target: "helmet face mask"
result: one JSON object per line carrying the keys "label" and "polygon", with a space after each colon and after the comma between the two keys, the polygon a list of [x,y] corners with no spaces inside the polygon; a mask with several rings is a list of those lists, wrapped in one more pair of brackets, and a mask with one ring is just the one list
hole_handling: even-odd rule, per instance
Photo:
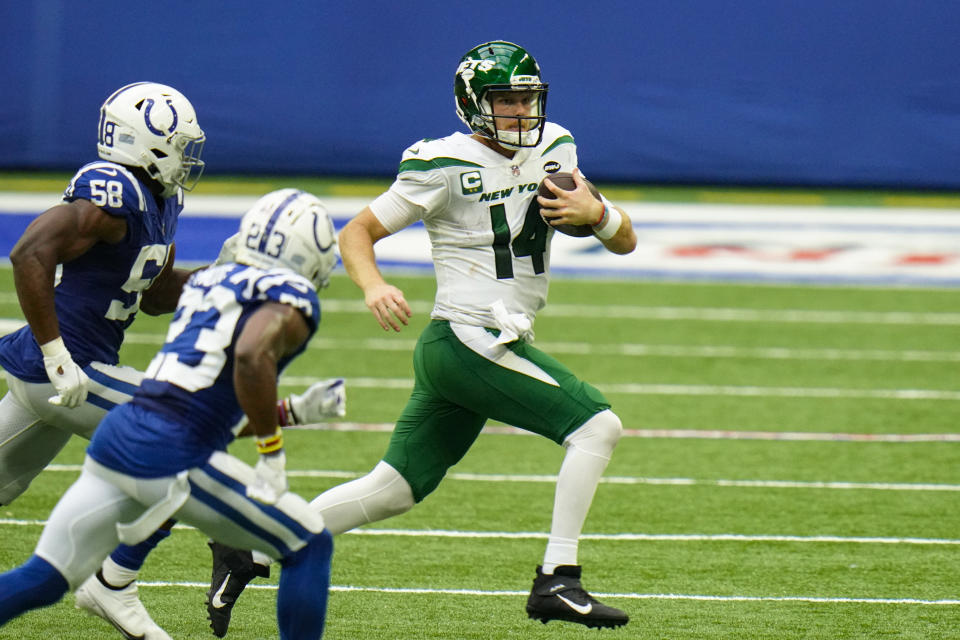
{"label": "helmet face mask", "polygon": [[[546,101],[548,84],[541,81],[539,66],[531,55],[518,45],[501,40],[480,45],[465,54],[461,60],[455,75],[454,90],[457,115],[474,133],[493,140],[505,148],[514,149],[537,146],[541,140],[546,118]],[[528,102],[530,107],[521,115],[495,113],[495,106],[498,96],[507,96],[513,94],[507,99]]]}
{"label": "helmet face mask", "polygon": [[234,260],[239,263],[266,269],[279,268],[289,269],[305,277],[319,290],[329,284],[330,275],[337,261],[336,250],[336,236],[333,224],[323,204],[313,195],[294,189],[281,189],[267,194],[259,199],[244,215],[240,223],[239,241]]}
{"label": "helmet face mask", "polygon": [[204,163],[201,158],[205,135],[198,125],[195,112],[189,101],[180,93],[171,87],[157,83],[141,82],[124,86],[112,94],[101,107],[98,137],[98,154],[103,159],[144,169],[148,175],[162,185],[166,197],[174,195],[179,187],[189,191],[196,185],[203,171]]}

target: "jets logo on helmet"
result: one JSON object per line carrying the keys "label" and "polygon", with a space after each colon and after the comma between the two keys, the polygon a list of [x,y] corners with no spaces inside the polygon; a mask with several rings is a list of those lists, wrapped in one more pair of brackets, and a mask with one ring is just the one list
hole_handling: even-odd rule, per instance
{"label": "jets logo on helmet", "polygon": [[179,187],[190,191],[198,182],[204,167],[201,157],[205,136],[198,124],[193,106],[180,92],[166,85],[148,82],[140,82],[124,86],[112,94],[101,107],[98,142],[98,154],[103,159],[126,165],[144,169],[150,177],[163,185],[165,197],[173,196]]}
{"label": "jets logo on helmet", "polygon": [[467,82],[473,78],[475,74],[474,71],[478,69],[482,72],[488,72],[496,66],[496,62],[492,59],[480,60],[468,58],[462,60],[457,70],[457,74],[461,76]]}
{"label": "jets logo on helmet", "polygon": [[258,200],[242,218],[239,234],[239,244],[234,258],[235,262],[266,269],[279,268],[289,269],[307,278],[318,289],[328,286],[330,275],[336,263],[336,236],[333,224],[322,202],[311,194],[294,189],[281,189],[267,194]]}
{"label": "jets logo on helmet", "polygon": [[[548,84],[541,81],[539,66],[533,57],[524,49],[515,44],[503,41],[494,41],[479,45],[466,53],[461,59],[456,72],[454,87],[457,115],[474,133],[488,138],[507,148],[513,149],[538,146],[546,120],[545,109]],[[533,94],[530,113],[520,116],[493,115],[492,99],[499,92],[527,92]],[[503,121],[516,120],[516,129],[498,127],[497,120]]]}

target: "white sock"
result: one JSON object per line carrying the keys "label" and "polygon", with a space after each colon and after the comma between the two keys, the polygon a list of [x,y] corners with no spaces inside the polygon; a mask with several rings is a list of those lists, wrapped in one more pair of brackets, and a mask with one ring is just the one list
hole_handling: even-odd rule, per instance
{"label": "white sock", "polygon": [[123,587],[137,579],[140,570],[135,570],[124,567],[116,563],[109,555],[104,561],[101,567],[101,574],[108,585],[115,587]]}
{"label": "white sock", "polygon": [[577,565],[578,539],[566,539],[551,535],[548,540],[543,562],[542,567],[542,573],[548,575],[552,575],[556,567],[563,565]]}
{"label": "white sock", "polygon": [[567,450],[557,480],[552,524],[543,563],[543,573],[552,573],[557,565],[577,565],[578,541],[598,484],[622,430],[619,418],[612,412],[608,410],[595,415],[566,439],[565,444]]}
{"label": "white sock", "polygon": [[266,566],[270,566],[274,562],[272,558],[265,554],[256,550],[252,550],[252,558],[253,562],[259,565]]}

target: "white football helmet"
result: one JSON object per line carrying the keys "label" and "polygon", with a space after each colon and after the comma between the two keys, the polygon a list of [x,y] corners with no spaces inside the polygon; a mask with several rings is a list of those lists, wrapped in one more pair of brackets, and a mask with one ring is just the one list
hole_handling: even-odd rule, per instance
{"label": "white football helmet", "polygon": [[200,158],[205,140],[205,134],[198,125],[194,107],[180,92],[166,85],[148,82],[139,82],[122,87],[112,94],[101,107],[99,124],[98,155],[103,159],[121,164],[144,168],[149,176],[163,185],[166,198],[175,194],[178,187],[189,191],[194,187],[202,174],[204,163]]}
{"label": "white football helmet", "polygon": [[312,282],[317,289],[326,287],[337,260],[335,249],[336,236],[333,224],[325,208],[319,199],[309,193],[289,188],[269,193],[259,199],[242,217],[234,262],[266,269],[280,267],[288,268],[302,275]]}

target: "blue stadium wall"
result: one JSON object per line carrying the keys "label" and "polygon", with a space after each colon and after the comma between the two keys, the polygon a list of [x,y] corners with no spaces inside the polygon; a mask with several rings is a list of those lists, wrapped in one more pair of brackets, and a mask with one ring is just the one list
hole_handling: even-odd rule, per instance
{"label": "blue stadium wall", "polygon": [[0,4],[0,169],[72,169],[95,155],[97,111],[102,100],[122,84],[146,79],[174,85],[192,99],[209,139],[204,156],[212,173],[276,173],[390,176],[404,147],[422,137],[439,137],[462,128],[453,109],[452,75],[461,53],[484,40],[505,39],[523,44],[537,57],[550,86],[548,116],[574,131],[584,172],[595,180],[661,183],[708,183],[960,189],[960,2],[929,0],[742,0],[453,2],[449,1],[261,2],[182,0],[158,2],[35,0]]}

